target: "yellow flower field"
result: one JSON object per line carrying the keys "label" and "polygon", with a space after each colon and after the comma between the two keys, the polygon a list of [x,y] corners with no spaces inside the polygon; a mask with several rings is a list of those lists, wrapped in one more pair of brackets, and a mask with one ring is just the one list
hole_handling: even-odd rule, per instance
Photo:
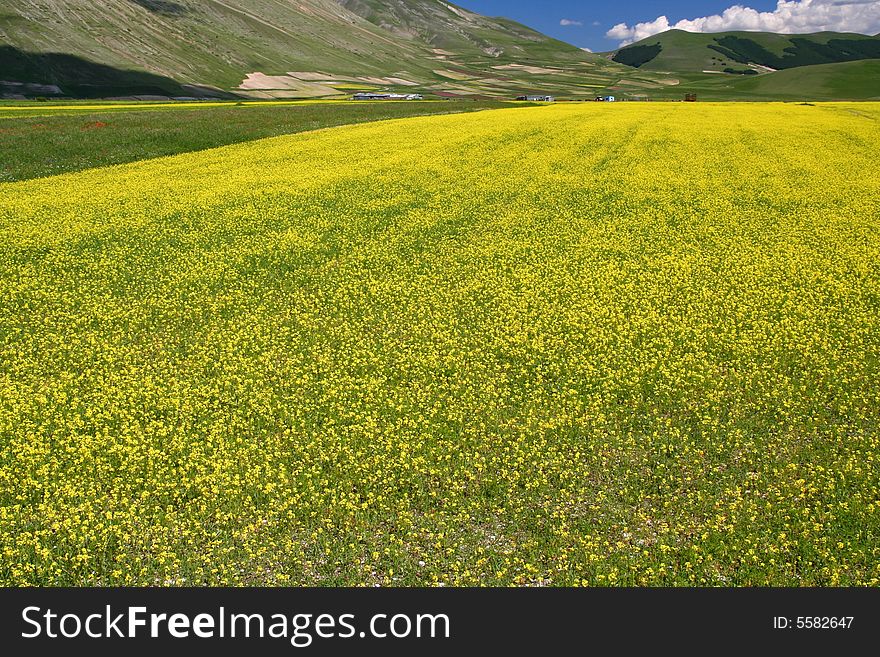
{"label": "yellow flower field", "polygon": [[398,120],[321,131],[0,186],[0,583],[7,585],[878,585],[880,568],[880,104],[621,104],[589,103]]}

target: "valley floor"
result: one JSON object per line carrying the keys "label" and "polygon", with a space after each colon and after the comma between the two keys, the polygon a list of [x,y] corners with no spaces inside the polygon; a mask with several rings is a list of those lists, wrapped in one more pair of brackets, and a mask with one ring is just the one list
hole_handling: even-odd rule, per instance
{"label": "valley floor", "polygon": [[9,585],[877,585],[880,581],[880,358],[880,178],[876,174],[880,105],[592,103],[401,119],[286,136],[0,186],[0,582]]}
{"label": "valley floor", "polygon": [[510,103],[487,101],[440,101],[357,103],[350,101],[307,101],[162,103],[86,102],[65,103],[0,103],[0,182],[15,181],[205,149],[268,137],[314,130],[342,125],[414,116],[467,112],[504,107]]}

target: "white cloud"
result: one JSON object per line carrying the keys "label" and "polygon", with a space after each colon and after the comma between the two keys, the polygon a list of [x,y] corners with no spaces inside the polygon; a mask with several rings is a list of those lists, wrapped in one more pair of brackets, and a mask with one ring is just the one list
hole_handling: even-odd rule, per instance
{"label": "white cloud", "polygon": [[582,47],[581,50],[588,53],[593,53],[593,49],[592,51],[591,49],[586,47]]}
{"label": "white cloud", "polygon": [[582,21],[565,18],[560,20],[560,26],[581,26],[583,25]]}
{"label": "white cloud", "polygon": [[760,12],[747,6],[737,5],[728,8],[721,14],[670,23],[666,16],[660,16],[653,21],[638,23],[632,26],[622,23],[613,26],[606,34],[607,38],[620,40],[622,46],[670,29],[678,29],[693,32],[718,32],[732,30],[774,32],[788,34],[825,31],[852,32],[870,34],[880,33],[880,0],[778,0],[776,9],[771,12]]}
{"label": "white cloud", "polygon": [[614,26],[606,33],[606,37],[611,39],[622,40],[620,46],[628,44],[667,30],[671,27],[666,16],[660,16],[655,21],[639,23],[632,27],[624,23],[619,23]]}

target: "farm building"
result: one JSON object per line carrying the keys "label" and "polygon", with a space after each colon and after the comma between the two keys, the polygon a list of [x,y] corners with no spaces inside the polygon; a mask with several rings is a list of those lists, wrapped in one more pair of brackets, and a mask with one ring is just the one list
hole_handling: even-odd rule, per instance
{"label": "farm building", "polygon": [[422,100],[423,96],[419,94],[405,94],[387,93],[365,92],[361,92],[353,95],[352,100]]}
{"label": "farm building", "polygon": [[528,95],[517,97],[517,100],[522,101],[545,102],[554,102],[555,100],[554,96],[544,95]]}
{"label": "farm building", "polygon": [[610,96],[598,96],[595,100],[599,102],[615,102],[616,100],[615,96],[614,96],[608,95]]}

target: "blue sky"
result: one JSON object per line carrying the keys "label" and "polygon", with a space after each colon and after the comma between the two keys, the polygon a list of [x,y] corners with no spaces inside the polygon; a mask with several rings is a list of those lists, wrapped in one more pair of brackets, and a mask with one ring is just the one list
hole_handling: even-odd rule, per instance
{"label": "blue sky", "polygon": [[612,50],[622,42],[637,40],[675,26],[692,31],[713,32],[730,29],[761,30],[788,33],[827,30],[858,32],[869,34],[880,32],[880,0],[784,0],[777,5],[777,0],[622,0],[615,2],[592,0],[453,0],[456,4],[485,15],[509,17],[562,40],[596,51]]}

